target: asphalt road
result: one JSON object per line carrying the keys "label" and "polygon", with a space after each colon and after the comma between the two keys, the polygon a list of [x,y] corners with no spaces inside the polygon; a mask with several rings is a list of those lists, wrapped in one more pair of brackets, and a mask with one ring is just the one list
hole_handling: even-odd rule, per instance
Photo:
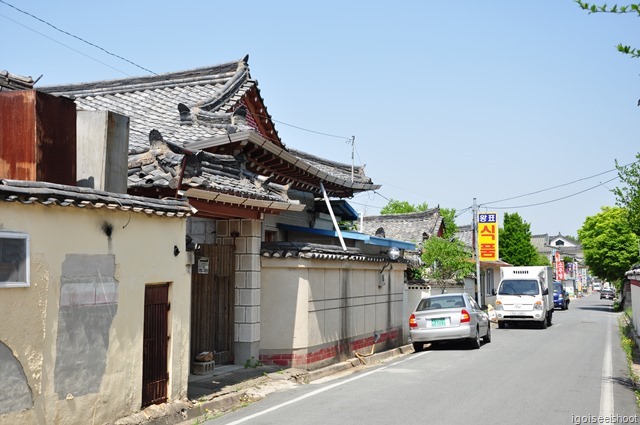
{"label": "asphalt road", "polygon": [[268,395],[265,399],[207,422],[212,425],[247,424],[408,424],[528,424],[639,423],[635,395],[629,384],[627,363],[621,347],[618,331],[618,314],[612,311],[612,303],[594,294],[585,298],[572,300],[569,310],[555,312],[552,326],[545,330],[529,326],[492,330],[493,341],[476,351],[459,344],[450,344],[412,354],[348,375],[291,387]]}

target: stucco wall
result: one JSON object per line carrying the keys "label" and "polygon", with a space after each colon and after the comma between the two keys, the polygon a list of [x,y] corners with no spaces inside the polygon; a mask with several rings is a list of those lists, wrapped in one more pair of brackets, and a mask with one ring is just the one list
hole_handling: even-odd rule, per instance
{"label": "stucco wall", "polygon": [[[0,327],[0,371],[11,370],[11,381],[0,380],[0,424],[30,423],[55,424],[105,423],[140,410],[142,389],[143,314],[145,285],[170,282],[169,398],[174,399],[186,396],[189,367],[189,329],[190,275],[184,248],[185,220],[115,210],[1,203],[0,226],[2,230],[29,233],[31,281],[30,287],[0,289],[0,311],[4,312]],[[174,244],[182,251],[174,257]]]}
{"label": "stucco wall", "polygon": [[[283,353],[306,355],[316,350],[332,346],[343,345],[349,350],[350,343],[359,340],[368,340],[392,330],[402,330],[404,264],[370,263],[366,262],[275,258],[262,258],[261,329],[261,354],[272,356]],[[351,351],[337,354],[352,355]]]}

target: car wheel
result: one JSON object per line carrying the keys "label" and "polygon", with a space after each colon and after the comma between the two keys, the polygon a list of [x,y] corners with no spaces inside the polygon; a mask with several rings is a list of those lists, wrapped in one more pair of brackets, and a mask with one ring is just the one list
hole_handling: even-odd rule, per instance
{"label": "car wheel", "polygon": [[500,329],[504,329],[506,325],[507,324],[503,321],[498,321],[498,328]]}
{"label": "car wheel", "polygon": [[539,327],[542,329],[547,329],[548,325],[547,323],[547,319],[546,317],[539,323]]}
{"label": "car wheel", "polygon": [[569,306],[569,302],[565,302],[565,310],[568,310]]}
{"label": "car wheel", "polygon": [[420,342],[413,342],[413,347],[415,352],[422,352],[424,349],[424,343]]}
{"label": "car wheel", "polygon": [[481,345],[481,340],[479,330],[479,328],[477,328],[475,337],[470,339],[470,347],[473,349],[479,349]]}
{"label": "car wheel", "polygon": [[491,341],[491,328],[490,323],[488,326],[486,335],[483,338],[484,343],[490,343]]}

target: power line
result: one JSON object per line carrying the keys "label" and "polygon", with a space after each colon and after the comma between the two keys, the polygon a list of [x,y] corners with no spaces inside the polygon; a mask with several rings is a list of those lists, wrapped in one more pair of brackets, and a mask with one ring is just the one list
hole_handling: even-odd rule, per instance
{"label": "power line", "polygon": [[76,49],[50,37],[21,23],[10,18],[3,14],[0,14],[0,16],[17,24],[48,39],[80,54],[88,58],[108,67],[127,76],[132,77],[123,71],[116,68],[108,64],[90,56]]}
{"label": "power line", "polygon": [[342,139],[346,140],[350,139],[350,137],[342,136],[335,135],[317,131],[290,124],[280,121],[276,120],[271,117],[262,116],[258,115],[260,117],[265,118],[269,118],[274,122],[275,122],[291,127],[304,131],[321,135],[329,137]]}
{"label": "power line", "polygon": [[3,0],[0,0],[0,3],[4,4],[16,10],[17,11],[35,19],[49,26],[57,31],[74,38],[84,43],[103,51],[108,54],[131,64],[143,70],[152,74],[157,75],[156,73],[121,56],[111,52],[99,46],[84,39],[73,34],[63,30],[48,22],[7,2]]}
{"label": "power line", "polygon": [[[616,169],[612,169],[607,171],[603,172],[587,177],[576,180],[566,183],[554,186],[549,188],[543,189],[525,194],[499,200],[495,201],[488,202],[483,204],[484,205],[502,202],[540,193],[551,190],[566,186],[582,181],[586,180],[605,174],[618,170]],[[630,163],[622,167],[624,168],[634,163]]]}
{"label": "power line", "polygon": [[[578,192],[559,198],[554,199],[547,201],[532,204],[516,206],[504,207],[499,207],[493,206],[492,209],[509,209],[524,208],[542,205],[562,200],[581,194],[599,187],[603,185],[619,178],[618,176],[604,182],[599,183],[599,184]],[[486,202],[483,206],[487,206]]]}

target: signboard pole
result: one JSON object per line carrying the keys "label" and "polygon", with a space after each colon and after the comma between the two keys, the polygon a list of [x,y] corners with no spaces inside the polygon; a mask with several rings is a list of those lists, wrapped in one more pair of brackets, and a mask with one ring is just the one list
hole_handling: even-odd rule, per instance
{"label": "signboard pole", "polygon": [[474,254],[476,266],[476,300],[481,307],[483,304],[482,295],[482,291],[480,279],[480,265],[479,250],[478,223],[477,219],[478,215],[478,209],[477,205],[476,198],[473,198],[473,227],[474,249]]}

